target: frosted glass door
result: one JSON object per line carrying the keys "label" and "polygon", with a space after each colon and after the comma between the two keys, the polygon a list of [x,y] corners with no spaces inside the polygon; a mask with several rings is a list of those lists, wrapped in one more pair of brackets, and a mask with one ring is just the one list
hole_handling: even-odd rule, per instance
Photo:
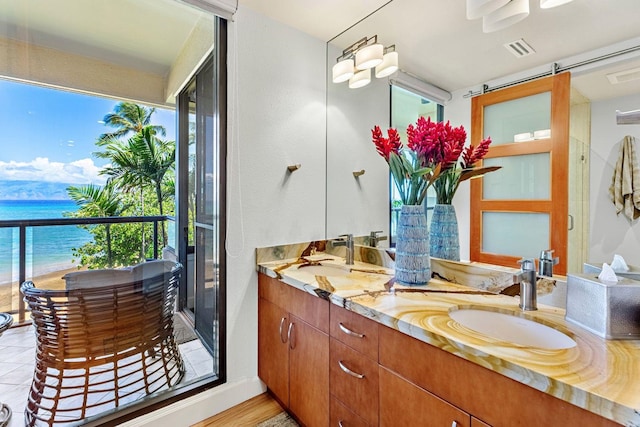
{"label": "frosted glass door", "polygon": [[484,110],[484,137],[491,136],[493,146],[516,142],[524,142],[550,138],[551,112],[551,92],[542,93],[487,106]]}
{"label": "frosted glass door", "polygon": [[500,172],[487,174],[484,178],[483,193],[483,199],[488,200],[526,199],[543,200],[550,199],[551,190],[550,185],[551,181],[550,174],[550,158],[549,153],[541,153],[485,159],[484,166],[501,166]]}
{"label": "frosted glass door", "polygon": [[539,256],[540,250],[535,248],[546,247],[549,242],[549,232],[550,228],[549,215],[545,213],[519,213],[483,212],[483,237],[482,252],[503,254],[521,258],[535,258]]}
{"label": "frosted glass door", "polygon": [[569,115],[569,73],[564,73],[476,97],[472,101],[472,123],[471,142],[475,144],[484,138],[491,137],[493,143],[482,165],[487,166],[502,166],[499,170],[471,182],[471,260],[491,263],[517,268],[517,261],[523,257],[537,258],[542,250],[553,249],[560,258],[560,263],[555,271],[563,274],[566,268],[567,226],[568,211],[567,207],[568,191],[567,186]]}

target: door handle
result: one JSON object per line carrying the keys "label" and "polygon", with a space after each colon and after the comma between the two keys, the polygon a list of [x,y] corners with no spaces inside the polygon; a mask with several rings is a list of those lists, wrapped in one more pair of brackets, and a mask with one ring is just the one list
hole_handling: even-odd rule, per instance
{"label": "door handle", "polygon": [[287,335],[287,341],[289,341],[289,347],[292,351],[295,347],[294,340],[294,338],[292,335],[294,323],[290,323],[288,328]]}
{"label": "door handle", "polygon": [[286,320],[286,318],[282,316],[279,328],[279,333],[280,339],[282,343],[286,343],[287,342],[287,338],[286,336],[283,340],[283,329],[284,323]]}

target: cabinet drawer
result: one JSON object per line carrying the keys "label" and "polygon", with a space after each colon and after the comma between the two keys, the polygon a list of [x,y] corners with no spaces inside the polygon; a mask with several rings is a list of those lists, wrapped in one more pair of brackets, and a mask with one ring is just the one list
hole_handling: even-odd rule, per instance
{"label": "cabinet drawer", "polygon": [[380,389],[380,426],[446,426],[469,427],[471,420],[470,415],[436,396],[400,377],[383,367],[380,367],[379,379]]}
{"label": "cabinet drawer", "polygon": [[261,273],[258,276],[258,287],[259,296],[279,306],[323,332],[328,334],[329,330],[329,302],[326,300],[293,287]]}
{"label": "cabinet drawer", "polygon": [[330,304],[330,335],[350,347],[362,353],[371,359],[377,361],[378,359],[378,324],[359,314],[351,312],[334,304]]}
{"label": "cabinet drawer", "polygon": [[330,384],[331,394],[371,425],[378,425],[378,363],[364,356],[333,338],[330,338]]}
{"label": "cabinet drawer", "polygon": [[369,427],[365,420],[357,415],[337,399],[332,396],[330,404],[330,427]]}

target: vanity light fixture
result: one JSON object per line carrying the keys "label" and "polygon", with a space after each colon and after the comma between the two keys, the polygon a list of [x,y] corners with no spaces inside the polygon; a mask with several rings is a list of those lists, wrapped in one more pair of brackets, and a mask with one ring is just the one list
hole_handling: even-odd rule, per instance
{"label": "vanity light fixture", "polygon": [[375,67],[375,74],[376,78],[381,78],[386,77],[392,74],[399,69],[398,60],[398,54],[395,50],[395,44],[385,48],[385,51],[382,63],[381,63]]}
{"label": "vanity light fixture", "polygon": [[466,13],[467,19],[471,20],[476,19],[493,12],[507,4],[511,0],[466,0]]}
{"label": "vanity light fixture", "polygon": [[354,61],[351,57],[340,61],[333,66],[332,73],[333,79],[331,80],[335,83],[340,83],[349,80],[354,74]]}
{"label": "vanity light fixture", "polygon": [[573,0],[540,0],[540,8],[545,9],[551,8],[565,4],[570,2]]}
{"label": "vanity light fixture", "polygon": [[367,85],[371,82],[371,69],[366,69],[361,71],[356,72],[349,80],[349,88],[354,89],[363,87]]}
{"label": "vanity light fixture", "polygon": [[[483,17],[483,32],[488,33],[498,31],[508,27],[526,18],[529,14],[529,0],[466,0],[466,15],[469,20]],[[562,5],[570,2],[573,0],[539,0],[540,8],[547,9]]]}
{"label": "vanity light fixture", "polygon": [[488,33],[498,31],[514,24],[526,18],[529,14],[529,0],[511,0],[510,2],[495,11],[483,16],[483,32]]}
{"label": "vanity light fixture", "polygon": [[337,58],[337,62],[332,69],[332,82],[339,83],[349,80],[349,88],[359,88],[365,86],[371,82],[371,69],[375,67],[375,77],[380,78],[390,75],[398,69],[398,54],[395,50],[395,45],[385,47],[377,42],[377,35],[370,37],[364,37],[343,50],[342,55]]}
{"label": "vanity light fixture", "polygon": [[[373,43],[375,44],[368,45],[361,48],[355,53],[355,67],[359,70],[364,70],[372,68],[383,62],[384,46],[378,43]],[[373,37],[377,39],[377,35]]]}

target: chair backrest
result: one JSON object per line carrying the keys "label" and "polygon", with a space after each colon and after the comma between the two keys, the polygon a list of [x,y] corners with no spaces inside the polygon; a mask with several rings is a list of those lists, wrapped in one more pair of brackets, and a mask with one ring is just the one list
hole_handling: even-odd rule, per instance
{"label": "chair backrest", "polygon": [[[20,287],[25,301],[29,306],[38,342],[37,351],[42,352],[43,356],[61,363],[66,360],[78,358],[98,364],[105,363],[104,357],[118,360],[143,348],[151,348],[172,333],[172,315],[182,266],[178,263],[163,262],[138,269],[132,267],[128,273],[131,280],[123,283],[97,285],[95,275],[89,288],[75,285],[66,290],[46,290],[36,288],[32,282],[26,282]],[[103,279],[109,278],[109,272],[99,272]]]}

